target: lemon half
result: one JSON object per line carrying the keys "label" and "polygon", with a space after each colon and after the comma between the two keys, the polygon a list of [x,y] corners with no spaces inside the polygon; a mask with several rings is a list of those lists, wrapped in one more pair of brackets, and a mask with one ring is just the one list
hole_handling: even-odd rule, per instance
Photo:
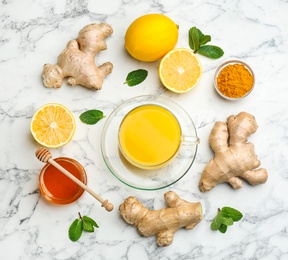
{"label": "lemon half", "polygon": [[35,113],[32,118],[30,129],[33,136],[36,141],[40,144],[46,147],[53,148],[57,148],[62,146],[68,143],[72,138],[74,134],[76,127],[76,123],[74,118],[71,112],[64,106],[60,104],[54,103],[49,103],[39,108]]}
{"label": "lemon half", "polygon": [[199,59],[195,53],[191,50],[183,48],[174,49],[167,53],[162,59],[160,63],[158,71],[160,80],[165,87],[170,90],[177,93],[184,93],[190,90],[195,87],[198,83],[201,77],[202,73],[202,67]]}

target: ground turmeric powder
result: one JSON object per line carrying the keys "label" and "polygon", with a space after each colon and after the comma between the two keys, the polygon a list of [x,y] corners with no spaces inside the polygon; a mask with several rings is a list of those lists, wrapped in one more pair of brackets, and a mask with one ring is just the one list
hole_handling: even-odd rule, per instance
{"label": "ground turmeric powder", "polygon": [[254,82],[254,78],[250,71],[243,65],[241,64],[235,64],[231,65],[231,64],[222,69],[218,75],[217,78],[217,86],[219,91],[224,95],[231,98],[238,98],[243,96],[248,92],[250,91],[253,86]]}

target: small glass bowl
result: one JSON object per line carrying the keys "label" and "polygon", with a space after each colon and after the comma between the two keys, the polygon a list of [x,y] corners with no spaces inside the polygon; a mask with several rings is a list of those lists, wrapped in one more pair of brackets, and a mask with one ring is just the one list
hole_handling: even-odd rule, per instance
{"label": "small glass bowl", "polygon": [[[220,65],[216,70],[214,76],[214,87],[217,93],[223,98],[227,100],[233,101],[240,100],[245,98],[253,91],[255,84],[255,76],[253,71],[249,65],[242,61],[238,60],[228,60]],[[243,96],[234,98],[235,97],[229,97],[225,95],[218,89],[217,78],[220,73],[226,66],[230,65],[234,65],[235,64],[239,64],[244,66],[251,74],[253,78],[253,84],[250,90],[245,94]]]}
{"label": "small glass bowl", "polygon": [[[74,202],[80,198],[84,192],[84,189],[83,189],[67,177],[66,175],[49,163],[46,163],[40,172],[39,177],[39,188],[42,195],[47,201],[53,204],[61,205],[65,205]],[[75,160],[70,158],[64,157],[60,157],[53,160],[67,170],[85,184],[87,184],[87,176],[85,170],[81,164]]]}

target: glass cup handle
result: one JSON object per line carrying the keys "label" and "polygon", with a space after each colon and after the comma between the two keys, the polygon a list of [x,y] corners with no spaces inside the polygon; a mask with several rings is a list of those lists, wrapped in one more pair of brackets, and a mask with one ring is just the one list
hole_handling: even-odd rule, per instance
{"label": "glass cup handle", "polygon": [[200,143],[200,139],[196,136],[189,136],[185,135],[187,136],[182,136],[181,139],[181,143],[184,145],[198,145]]}

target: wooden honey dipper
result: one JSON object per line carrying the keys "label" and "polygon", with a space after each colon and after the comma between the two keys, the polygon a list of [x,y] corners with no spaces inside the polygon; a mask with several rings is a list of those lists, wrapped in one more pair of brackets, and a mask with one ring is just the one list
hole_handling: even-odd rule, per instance
{"label": "wooden honey dipper", "polygon": [[96,199],[101,203],[102,203],[102,207],[104,207],[108,212],[112,211],[114,207],[113,204],[109,203],[108,200],[104,200],[87,186],[83,183],[77,178],[64,168],[52,159],[52,156],[50,152],[45,148],[42,147],[38,149],[35,154],[38,159],[42,162],[46,163],[48,162],[63,173],[69,178],[77,184],[82,188],[88,192]]}

